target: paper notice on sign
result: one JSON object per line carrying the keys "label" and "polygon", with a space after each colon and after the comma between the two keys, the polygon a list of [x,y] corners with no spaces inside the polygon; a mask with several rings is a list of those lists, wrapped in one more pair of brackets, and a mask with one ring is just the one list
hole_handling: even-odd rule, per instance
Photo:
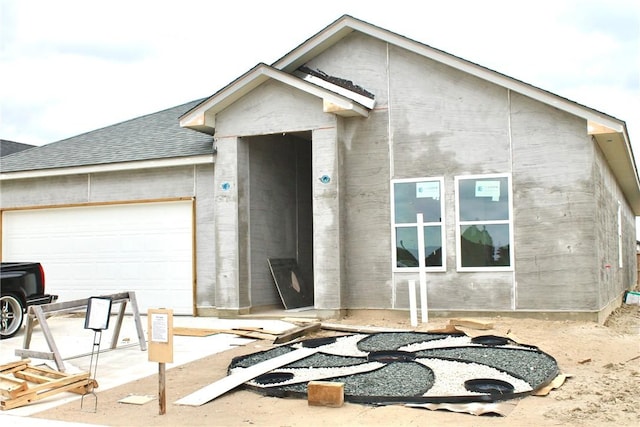
{"label": "paper notice on sign", "polygon": [[166,343],[169,341],[168,332],[169,329],[168,324],[168,314],[164,313],[152,313],[151,316],[151,330],[152,328],[151,340],[154,342],[161,342]]}
{"label": "paper notice on sign", "polygon": [[437,182],[416,182],[416,198],[431,198],[435,200],[439,200],[440,196],[440,183],[436,181]]}
{"label": "paper notice on sign", "polygon": [[475,197],[491,197],[492,201],[499,201],[500,197],[500,181],[476,181],[475,192]]}

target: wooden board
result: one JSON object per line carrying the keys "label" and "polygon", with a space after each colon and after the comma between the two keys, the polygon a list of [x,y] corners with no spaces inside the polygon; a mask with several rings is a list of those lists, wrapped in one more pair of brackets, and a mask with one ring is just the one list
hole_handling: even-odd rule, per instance
{"label": "wooden board", "polygon": [[285,332],[279,336],[274,340],[274,344],[280,344],[288,342],[294,339],[307,334],[308,333],[316,331],[320,329],[320,322],[293,328]]}
{"label": "wooden board", "polygon": [[269,258],[268,263],[279,294],[284,305],[285,309],[292,309],[313,306],[314,300],[313,287],[308,284],[303,280],[295,259],[281,258]]}
{"label": "wooden board", "polygon": [[239,326],[240,327],[236,327],[232,328],[232,330],[243,331],[250,331],[268,334],[273,335],[278,335],[282,333],[283,332],[279,331],[267,330],[261,327]]}
{"label": "wooden board", "polygon": [[0,396],[11,399],[19,395],[20,392],[24,392],[28,387],[26,381],[13,377],[8,375],[0,374]]}
{"label": "wooden board", "polygon": [[321,322],[321,328],[327,330],[331,330],[341,332],[369,333],[390,332],[409,332],[414,330],[412,329],[406,329],[390,328],[370,326],[349,325]]}
{"label": "wooden board", "polygon": [[309,348],[301,348],[290,352],[267,360],[233,373],[211,384],[206,386],[195,392],[175,402],[176,405],[196,406],[200,406],[211,401],[229,391],[252,379],[269,371],[280,367],[304,358],[316,353],[319,349]]}
{"label": "wooden board", "polygon": [[281,319],[279,319],[285,322],[299,324],[305,324],[317,322],[319,320],[315,317],[311,317],[307,318],[301,317],[286,317]]}
{"label": "wooden board", "polygon": [[269,333],[266,333],[254,331],[246,331],[240,330],[233,329],[229,330],[225,330],[221,333],[225,333],[237,335],[246,338],[262,339],[267,340],[271,340],[275,339],[275,336]]}
{"label": "wooden board", "polygon": [[175,336],[184,336],[203,337],[213,335],[221,332],[217,331],[219,330],[211,329],[197,328],[187,327],[174,327],[173,331]]}
{"label": "wooden board", "polygon": [[30,361],[29,359],[22,359],[22,360],[11,362],[6,364],[0,365],[0,373],[7,374],[15,371],[19,371],[24,369],[29,365]]}
{"label": "wooden board", "polygon": [[450,325],[463,327],[480,330],[488,330],[493,329],[493,323],[489,322],[482,321],[474,319],[454,318],[449,320]]}
{"label": "wooden board", "polygon": [[307,400],[309,405],[313,406],[341,407],[344,403],[344,383],[340,382],[322,381],[309,381],[307,388]]}
{"label": "wooden board", "polygon": [[276,337],[272,334],[263,332],[234,329],[213,329],[201,328],[179,327],[174,327],[173,330],[174,335],[184,336],[203,337],[221,333],[237,335],[243,337],[257,339],[273,340]]}
{"label": "wooden board", "polygon": [[56,371],[49,368],[29,365],[29,359],[0,366],[0,396],[6,399],[0,400],[0,409],[5,410],[22,406],[62,392],[71,392],[85,394],[97,387],[97,383],[89,377],[89,373],[82,373],[71,375]]}

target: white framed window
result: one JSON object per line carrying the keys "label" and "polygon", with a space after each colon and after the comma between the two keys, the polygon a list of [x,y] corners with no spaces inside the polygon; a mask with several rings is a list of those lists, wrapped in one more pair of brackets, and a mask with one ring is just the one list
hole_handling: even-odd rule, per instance
{"label": "white framed window", "polygon": [[391,196],[392,240],[394,247],[392,259],[394,271],[410,272],[419,271],[421,254],[424,260],[424,267],[426,271],[446,271],[446,265],[444,206],[444,179],[441,177],[430,178],[394,179],[391,183]]}
{"label": "white framed window", "polygon": [[513,271],[513,256],[512,191],[510,174],[487,174],[485,175],[471,175],[455,177],[456,195],[456,255],[458,271]]}

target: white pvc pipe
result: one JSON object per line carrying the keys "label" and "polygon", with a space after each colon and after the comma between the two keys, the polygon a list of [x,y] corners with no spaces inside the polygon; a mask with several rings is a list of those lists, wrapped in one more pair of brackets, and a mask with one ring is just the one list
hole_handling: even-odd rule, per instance
{"label": "white pvc pipe", "polygon": [[408,280],[409,294],[410,318],[412,327],[417,327],[418,324],[417,317],[416,290],[416,285],[415,280]]}
{"label": "white pvc pipe", "polygon": [[419,272],[421,311],[422,323],[428,323],[427,287],[426,278],[426,266],[425,262],[426,256],[425,252],[424,231],[424,221],[422,213],[417,213],[417,220],[418,244],[418,262]]}

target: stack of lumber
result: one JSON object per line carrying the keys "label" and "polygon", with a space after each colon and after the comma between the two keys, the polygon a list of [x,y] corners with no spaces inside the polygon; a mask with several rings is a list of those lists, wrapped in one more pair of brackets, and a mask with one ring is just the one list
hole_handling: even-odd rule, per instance
{"label": "stack of lumber", "polygon": [[30,365],[30,358],[18,361],[0,365],[0,409],[5,410],[11,409],[29,404],[62,392],[69,392],[84,394],[92,392],[97,386],[96,381],[89,378],[89,373],[67,374],[56,371],[46,367],[34,366]]}

